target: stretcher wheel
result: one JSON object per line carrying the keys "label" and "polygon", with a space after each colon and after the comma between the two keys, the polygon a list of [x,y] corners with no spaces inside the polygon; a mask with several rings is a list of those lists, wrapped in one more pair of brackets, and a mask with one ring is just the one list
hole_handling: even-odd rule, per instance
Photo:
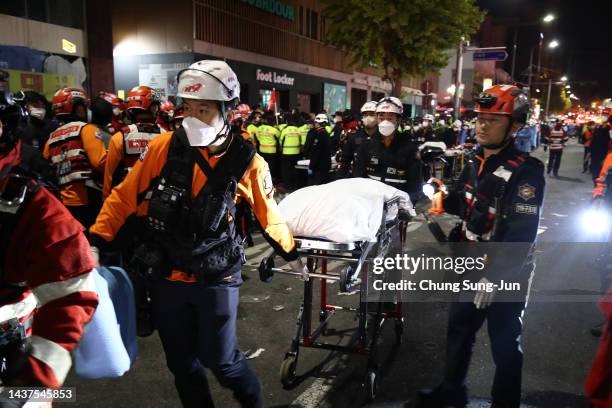
{"label": "stretcher wheel", "polygon": [[270,257],[262,259],[258,268],[259,276],[261,281],[265,283],[271,283],[274,273],[271,268],[274,268],[274,261],[273,257]]}
{"label": "stretcher wheel", "polygon": [[353,272],[351,265],[346,265],[346,266],[342,268],[340,272],[339,287],[340,291],[344,293],[349,292],[351,288],[351,284],[350,284],[349,280]]}
{"label": "stretcher wheel", "polygon": [[401,320],[396,320],[395,323],[394,329],[396,337],[396,344],[398,345],[402,344],[404,328],[403,321]]}
{"label": "stretcher wheel", "polygon": [[377,391],[377,374],[375,369],[369,369],[366,375],[366,382],[365,387],[366,385],[367,398],[369,402],[373,402],[375,400]]}
{"label": "stretcher wheel", "polygon": [[280,368],[280,378],[284,389],[289,389],[293,383],[295,378],[295,374],[297,363],[297,357],[293,355],[287,355],[283,361]]}

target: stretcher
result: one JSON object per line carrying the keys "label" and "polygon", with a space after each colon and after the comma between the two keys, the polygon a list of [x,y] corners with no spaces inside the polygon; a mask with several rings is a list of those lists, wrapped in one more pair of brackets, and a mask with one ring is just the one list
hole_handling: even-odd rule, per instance
{"label": "stretcher", "polygon": [[[399,196],[384,203],[381,224],[374,242],[363,241],[347,243],[340,243],[318,238],[295,236],[299,253],[306,258],[310,279],[304,282],[303,299],[297,318],[295,335],[282,363],[280,371],[281,382],[285,388],[291,387],[294,381],[299,357],[300,348],[313,348],[352,353],[367,356],[367,371],[365,381],[367,397],[371,400],[375,399],[377,384],[376,345],[385,321],[394,320],[395,327],[396,342],[401,343],[404,326],[400,301],[383,305],[382,301],[368,302],[368,268],[376,257],[386,257],[395,231],[399,233],[400,243],[403,244],[405,236],[405,223],[399,215],[390,220],[386,219],[390,208],[399,204]],[[355,338],[347,345],[328,344],[320,340],[320,336],[325,334],[332,318],[338,312],[356,313],[358,322]],[[349,292],[358,288],[359,294],[359,305],[355,307],[345,307],[328,303],[327,284],[338,282],[340,292]],[[265,282],[269,282],[275,273],[294,275],[302,275],[296,272],[275,268],[273,257],[262,259],[259,268],[260,279]],[[320,279],[319,323],[313,325],[312,313],[315,306],[313,301],[314,279]],[[328,273],[328,261],[340,261],[344,264],[339,273]]]}

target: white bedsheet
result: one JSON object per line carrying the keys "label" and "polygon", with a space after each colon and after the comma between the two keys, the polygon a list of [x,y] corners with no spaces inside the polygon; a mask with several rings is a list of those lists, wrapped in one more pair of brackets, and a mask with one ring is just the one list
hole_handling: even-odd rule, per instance
{"label": "white bedsheet", "polygon": [[[377,232],[381,225],[384,202],[399,196],[399,209],[408,212],[412,215],[416,215],[408,194],[378,181],[364,178],[340,179],[324,185],[306,187],[298,190],[285,197],[279,204],[279,208],[293,234],[297,236],[302,236],[327,239],[335,242],[346,243],[358,241],[375,241]],[[397,215],[398,209],[395,205],[387,214],[387,219],[394,219]]]}

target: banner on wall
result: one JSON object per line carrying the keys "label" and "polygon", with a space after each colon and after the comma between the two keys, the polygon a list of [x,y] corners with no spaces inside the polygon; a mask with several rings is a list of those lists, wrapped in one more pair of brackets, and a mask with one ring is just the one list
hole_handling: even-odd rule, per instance
{"label": "banner on wall", "polygon": [[347,95],[346,86],[342,85],[332,84],[328,83],[324,83],[324,92],[323,105],[324,109],[327,113],[331,115],[337,111],[344,111],[347,105]]}
{"label": "banner on wall", "polygon": [[72,75],[59,75],[35,72],[14,70],[6,70],[9,74],[9,89],[13,92],[17,92],[21,90],[28,90],[37,92],[43,95],[50,101],[56,91],[61,88],[68,87],[74,87],[76,86],[74,78]]}
{"label": "banner on wall", "polygon": [[177,93],[177,84],[176,77],[179,71],[189,67],[190,63],[157,64],[139,64],[139,84],[151,87],[156,95],[161,99],[165,99],[169,96],[175,96]]}

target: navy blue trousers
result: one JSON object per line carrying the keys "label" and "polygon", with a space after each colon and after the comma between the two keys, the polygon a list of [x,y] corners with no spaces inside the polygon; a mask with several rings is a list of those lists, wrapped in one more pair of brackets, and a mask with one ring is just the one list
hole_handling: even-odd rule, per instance
{"label": "navy blue trousers", "polygon": [[221,385],[231,390],[234,396],[243,407],[263,407],[260,383],[255,374],[249,367],[242,352],[238,348],[236,333],[236,319],[239,300],[239,291],[242,281],[239,272],[231,276],[232,280],[205,286],[199,284],[169,281],[162,279],[153,286],[153,318],[164,348],[168,367],[175,377],[175,384],[183,406],[189,408],[214,407],[204,368],[208,369],[214,374]]}

